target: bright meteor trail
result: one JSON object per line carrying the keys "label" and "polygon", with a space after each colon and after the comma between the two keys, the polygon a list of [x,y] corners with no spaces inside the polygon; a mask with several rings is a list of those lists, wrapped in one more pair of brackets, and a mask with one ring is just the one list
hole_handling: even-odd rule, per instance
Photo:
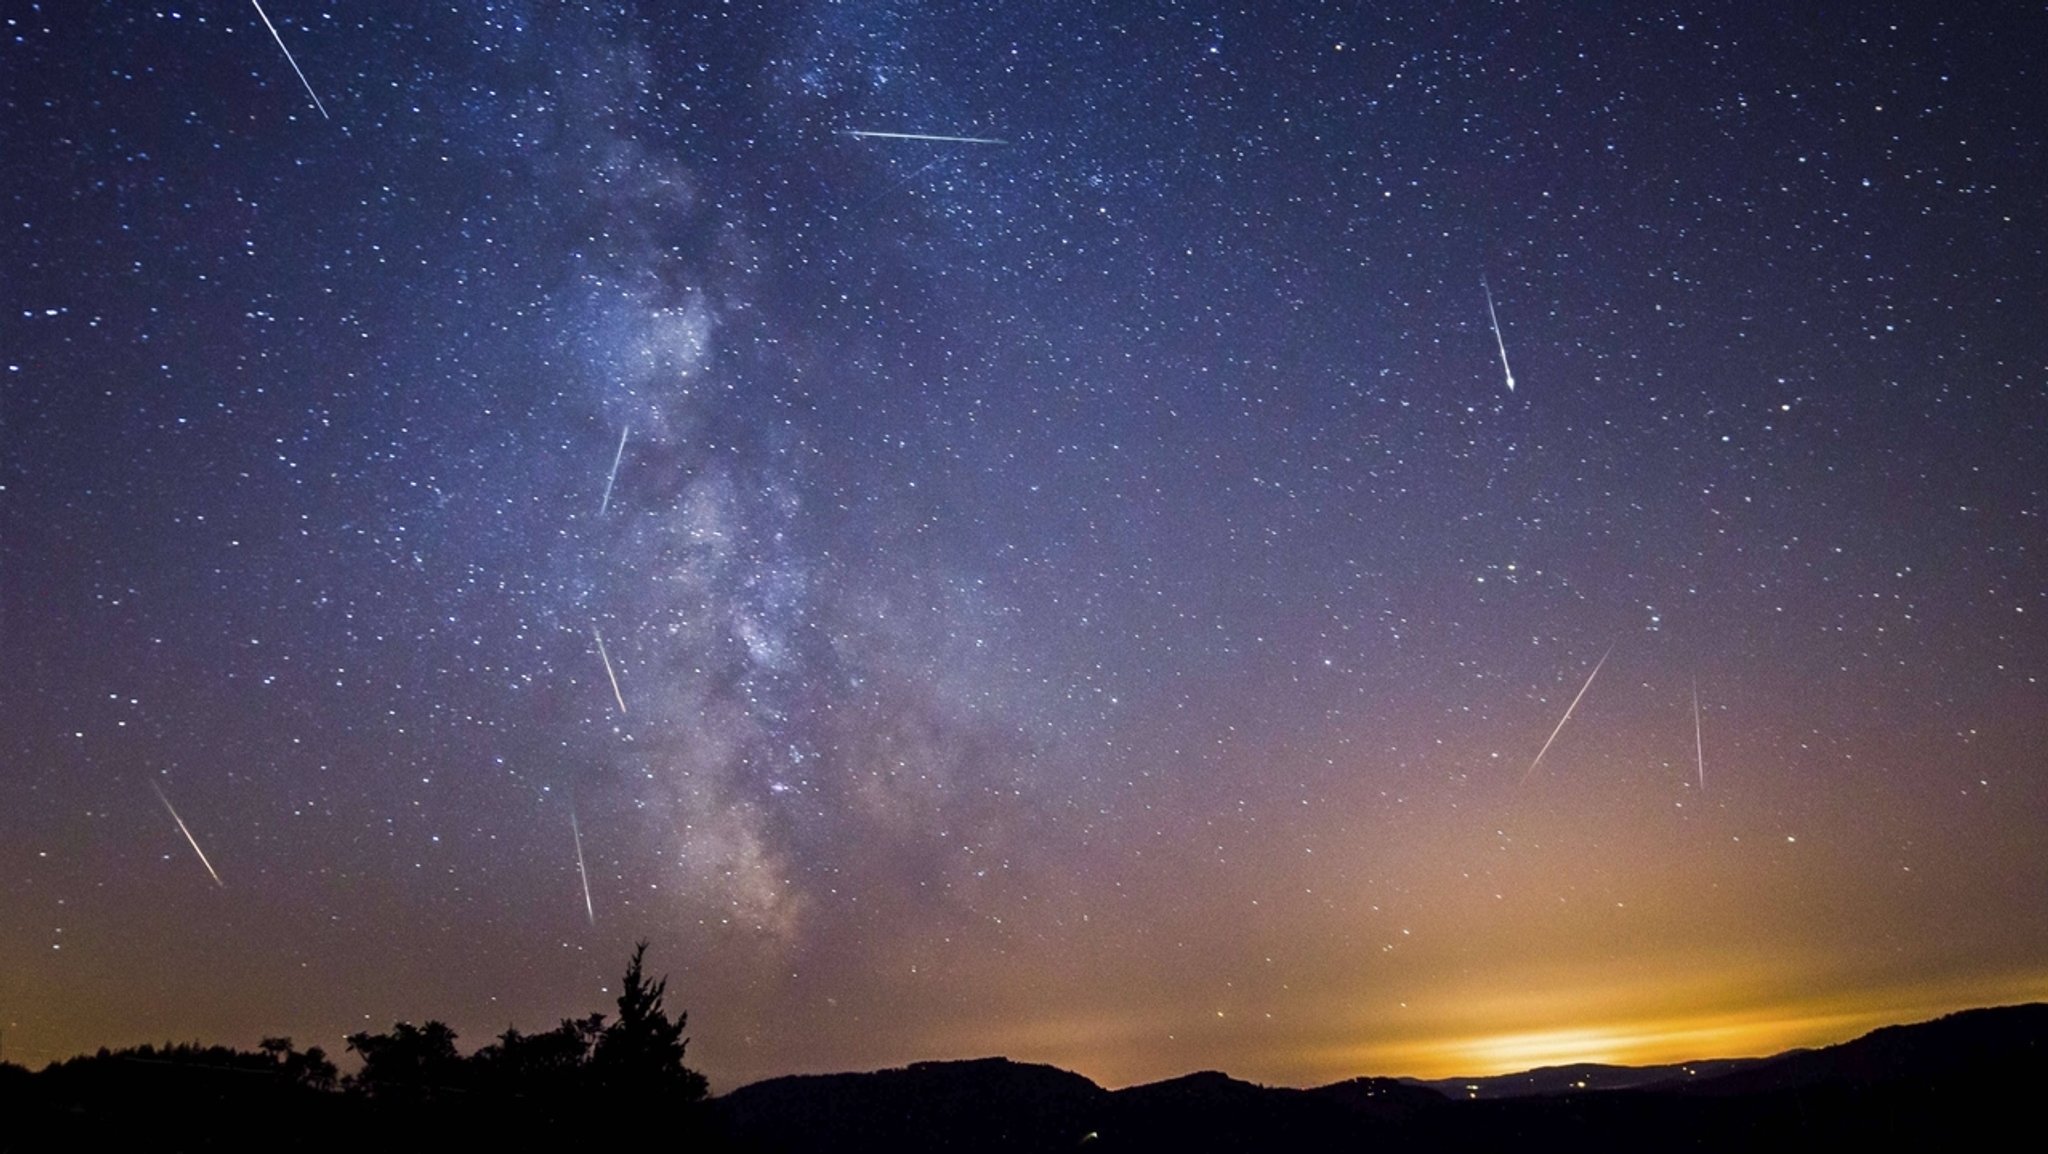
{"label": "bright meteor trail", "polygon": [[621,437],[615,457],[601,501],[599,515],[603,516],[608,507],[609,499],[612,493],[630,430],[630,426],[622,427]]}
{"label": "bright meteor trail", "polygon": [[602,637],[596,626],[593,626],[593,634],[602,660],[615,695],[621,714],[625,715],[628,711],[621,692],[614,669],[606,651]]}
{"label": "bright meteor trail", "polygon": [[169,801],[167,797],[152,779],[149,784],[172,817],[181,832],[217,886],[224,888],[224,883],[183,821]]}
{"label": "bright meteor trail", "polygon": [[1700,788],[1704,793],[1704,773],[1703,740],[1701,728],[1697,682],[1696,676],[1693,681],[1693,692],[1692,696],[1693,716],[1695,723],[1696,755]]}
{"label": "bright meteor trail", "polygon": [[1008,140],[965,136],[877,131],[846,130],[845,135],[861,138],[872,138],[987,145],[1008,145]]}
{"label": "bright meteor trail", "polygon": [[252,0],[252,4],[298,76],[316,107],[321,113],[324,119],[331,119],[326,112],[323,105],[278,32],[261,7],[260,0]]}
{"label": "bright meteor trail", "polygon": [[1522,779],[1522,784],[1525,785],[1593,682],[1607,658],[1611,653],[1613,645],[1609,649],[1596,664],[1586,681],[1565,712]]}
{"label": "bright meteor trail", "polygon": [[1491,325],[1495,336],[1503,369],[1507,391],[1513,393],[1516,385],[1510,368],[1493,301],[1486,279],[1482,275],[1481,279],[1482,289],[1486,297]]}
{"label": "bright meteor trail", "polygon": [[587,918],[594,927],[594,907],[592,903],[587,872],[580,836],[580,829],[574,809],[571,808],[572,833],[575,846],[576,857],[585,905]]}

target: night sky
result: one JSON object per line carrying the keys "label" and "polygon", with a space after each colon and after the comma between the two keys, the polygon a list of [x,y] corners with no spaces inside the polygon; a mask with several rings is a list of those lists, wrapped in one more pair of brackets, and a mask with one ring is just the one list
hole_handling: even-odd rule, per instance
{"label": "night sky", "polygon": [[252,6],[12,3],[0,15],[0,1056],[33,1065],[103,1045],[284,1035],[340,1053],[344,1032],[441,1017],[471,1046],[602,1009],[643,936],[716,1090],[768,1075],[1003,1053],[1122,1084],[1212,1067],[1275,1083],[1768,1052],[1967,1006],[2048,997],[2048,142],[2041,5],[1775,5],[1293,4],[360,4],[270,0],[280,46]]}

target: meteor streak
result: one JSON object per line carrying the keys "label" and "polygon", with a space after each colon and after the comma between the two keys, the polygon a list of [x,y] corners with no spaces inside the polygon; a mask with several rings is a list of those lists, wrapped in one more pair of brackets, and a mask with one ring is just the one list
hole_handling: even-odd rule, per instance
{"label": "meteor streak", "polygon": [[217,886],[224,888],[224,883],[183,821],[155,781],[151,780],[149,784],[172,817],[181,832]]}
{"label": "meteor streak", "polygon": [[603,516],[606,511],[620,465],[630,429],[630,426],[622,427],[621,437],[615,457],[601,501],[599,515]]}
{"label": "meteor streak", "polygon": [[966,136],[878,131],[846,130],[843,134],[858,138],[870,138],[987,145],[1008,145],[1007,140]]}
{"label": "meteor streak", "polygon": [[594,927],[594,908],[592,903],[586,866],[581,843],[580,832],[575,812],[572,807],[571,812],[572,829],[575,845],[576,856],[588,920]]}
{"label": "meteor streak", "polygon": [[1610,645],[1609,649],[1596,664],[1586,681],[1565,712],[1522,779],[1522,784],[1525,785],[1589,688],[1614,647]]}
{"label": "meteor streak", "polygon": [[602,637],[596,626],[593,626],[593,634],[622,716],[628,712],[612,664],[609,659]]}
{"label": "meteor streak", "polygon": [[324,119],[330,119],[317,95],[278,32],[260,5],[260,0],[252,0],[252,4],[298,76],[316,107],[321,113]]}
{"label": "meteor streak", "polygon": [[1481,279],[1482,289],[1486,297],[1491,325],[1495,336],[1503,369],[1507,391],[1513,393],[1516,385],[1510,368],[1493,301],[1486,279],[1482,275]]}
{"label": "meteor streak", "polygon": [[1704,772],[1703,741],[1701,727],[1697,681],[1696,675],[1693,680],[1693,691],[1692,695],[1693,717],[1695,722],[1696,756],[1700,789],[1704,792]]}

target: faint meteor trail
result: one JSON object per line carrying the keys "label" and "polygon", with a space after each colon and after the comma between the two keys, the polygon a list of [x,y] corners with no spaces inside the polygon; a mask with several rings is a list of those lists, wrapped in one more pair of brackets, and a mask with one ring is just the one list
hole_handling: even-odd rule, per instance
{"label": "faint meteor trail", "polygon": [[1701,727],[1697,681],[1696,675],[1693,680],[1692,695],[1693,716],[1695,723],[1696,753],[1699,785],[1703,793],[1705,788],[1704,779],[1703,740]]}
{"label": "faint meteor trail", "polygon": [[1514,393],[1515,383],[1509,364],[1490,289],[1484,275],[1481,279],[1482,289],[1486,297],[1492,329],[1495,336],[1503,369],[1507,391]]}
{"label": "faint meteor trail", "polygon": [[621,438],[602,498],[600,508],[599,515],[603,516],[608,506],[609,499],[612,493],[630,430],[630,426],[622,427]]}
{"label": "faint meteor trail", "polygon": [[1008,145],[1007,140],[966,136],[878,131],[845,130],[844,134],[852,137],[987,145]]}
{"label": "faint meteor trail", "polygon": [[172,817],[183,835],[217,886],[224,888],[224,883],[183,821],[155,781],[151,780],[149,784]]}
{"label": "faint meteor trail", "polygon": [[602,637],[596,626],[593,626],[593,634],[600,654],[622,715],[628,713],[616,676],[614,669],[606,651]]}
{"label": "faint meteor trail", "polygon": [[260,5],[260,0],[252,0],[252,4],[255,8],[263,22],[270,31],[311,98],[316,107],[321,113],[324,119],[331,119],[326,112],[323,105],[278,32]]}
{"label": "faint meteor trail", "polygon": [[594,926],[594,907],[592,903],[587,872],[580,836],[580,829],[574,809],[571,809],[572,833],[574,839],[576,856],[586,909],[586,914],[590,924]]}
{"label": "faint meteor trail", "polygon": [[1565,712],[1522,779],[1522,784],[1525,785],[1569,719],[1578,704],[1590,687],[1613,648],[1612,643],[1589,675],[1586,681]]}

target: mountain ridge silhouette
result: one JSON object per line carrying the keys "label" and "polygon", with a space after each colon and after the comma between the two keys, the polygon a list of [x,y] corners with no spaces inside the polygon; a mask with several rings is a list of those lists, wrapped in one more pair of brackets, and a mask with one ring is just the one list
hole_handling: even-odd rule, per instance
{"label": "mountain ridge silhouette", "polygon": [[[2027,1091],[2048,1076],[2048,1003],[1961,1011],[1925,1022],[1881,1028],[1847,1042],[1760,1058],[1708,1060],[1643,1067],[1579,1064],[1480,1079],[1416,1080],[1365,1076],[1313,1088],[1267,1087],[1209,1069],[1112,1091],[1059,1067],[994,1058],[930,1062],[866,1073],[785,1076],[744,1085],[715,1100],[726,1133],[743,1149],[801,1154],[826,1151],[1059,1150],[1444,1150],[1569,1147],[1575,1151],[1659,1148],[1744,1149],[1794,1139],[1854,1140],[1872,1149],[1985,1141],[2034,1117]],[[1465,1086],[1493,1082],[1492,1092],[1472,1099]]]}
{"label": "mountain ridge silhouette", "polygon": [[2037,1089],[2048,1081],[2048,1003],[1964,1011],[1917,1024],[1881,1027],[1849,1042],[1762,1058],[1635,1068],[1586,1064],[1500,1076],[1497,1096],[1471,1098],[1470,1080],[1454,1080],[1456,1095],[1400,1078],[1360,1077],[1311,1088],[1268,1087],[1210,1069],[1114,1090],[1057,1067],[996,1057],[922,1062],[878,1071],[790,1075],[758,1081],[711,1099],[679,1092],[553,1093],[523,1081],[509,1090],[482,1080],[426,1096],[335,1092],[332,1071],[274,1038],[259,1055],[194,1044],[84,1056],[34,1072],[0,1062],[0,1151],[130,1146],[163,1150],[361,1150],[370,1142],[396,1150],[487,1143],[635,1141],[652,1124],[680,1149],[781,1154],[970,1151],[1370,1151],[1753,1149],[1797,1142],[1878,1149],[1999,1147],[2038,1126]]}

